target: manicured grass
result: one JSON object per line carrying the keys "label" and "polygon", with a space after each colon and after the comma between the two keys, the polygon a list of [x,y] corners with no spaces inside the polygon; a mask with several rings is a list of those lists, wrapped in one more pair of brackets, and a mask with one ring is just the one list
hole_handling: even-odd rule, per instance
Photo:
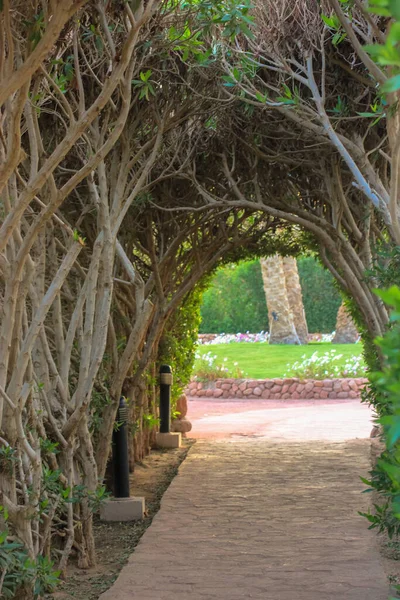
{"label": "manicured grass", "polygon": [[234,363],[238,363],[238,367],[243,371],[245,377],[259,379],[282,377],[288,370],[287,365],[299,360],[305,355],[309,358],[316,350],[320,356],[333,349],[339,354],[343,355],[342,359],[338,360],[336,364],[340,365],[349,357],[362,354],[362,344],[349,344],[311,343],[306,346],[269,345],[265,343],[233,343],[229,344],[222,344],[199,346],[198,351],[201,355],[209,353],[217,356],[216,363],[225,365],[230,369],[235,369]]}

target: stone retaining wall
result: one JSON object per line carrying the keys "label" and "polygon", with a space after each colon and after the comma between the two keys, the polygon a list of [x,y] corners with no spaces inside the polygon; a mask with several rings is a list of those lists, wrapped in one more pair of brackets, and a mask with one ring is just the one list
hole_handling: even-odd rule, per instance
{"label": "stone retaining wall", "polygon": [[288,379],[220,379],[208,383],[191,382],[186,391],[187,396],[222,398],[237,398],[285,400],[290,399],[333,399],[360,398],[361,390],[367,385],[367,379],[363,378],[349,379],[301,380],[294,378]]}

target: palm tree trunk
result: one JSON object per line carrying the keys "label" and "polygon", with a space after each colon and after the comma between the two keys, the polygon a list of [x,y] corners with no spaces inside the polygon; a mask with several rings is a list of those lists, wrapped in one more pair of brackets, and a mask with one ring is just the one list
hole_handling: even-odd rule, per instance
{"label": "palm tree trunk", "polygon": [[285,275],[283,265],[283,260],[281,256],[276,255],[261,260],[261,267],[268,310],[269,322],[269,332],[270,336],[269,341],[272,344],[300,344],[299,336],[297,334],[290,307],[287,293]]}
{"label": "palm tree trunk", "polygon": [[332,343],[340,344],[351,343],[355,343],[359,338],[359,333],[357,330],[353,320],[351,316],[348,312],[343,302],[339,308],[337,318],[335,335]]}
{"label": "palm tree trunk", "polygon": [[296,258],[288,256],[290,257],[283,257],[283,268],[285,276],[287,295],[292,315],[294,325],[301,344],[307,344],[308,340],[308,329],[304,307],[301,287]]}

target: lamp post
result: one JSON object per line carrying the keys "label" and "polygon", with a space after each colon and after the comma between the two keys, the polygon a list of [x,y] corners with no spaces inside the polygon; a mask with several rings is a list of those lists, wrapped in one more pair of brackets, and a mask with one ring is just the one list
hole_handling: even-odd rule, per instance
{"label": "lamp post", "polygon": [[114,494],[115,498],[129,498],[130,494],[129,477],[128,435],[128,407],[125,398],[121,396],[116,419],[116,425],[113,434],[113,441],[112,452],[113,462],[114,484]]}
{"label": "lamp post", "polygon": [[172,371],[170,365],[161,365],[159,373],[160,377],[160,403],[159,407],[160,423],[160,429],[156,436],[156,442],[159,447],[166,448],[179,448],[181,445],[181,434],[177,432],[170,432],[171,422],[171,388],[173,381]]}
{"label": "lamp post", "polygon": [[128,406],[124,397],[120,397],[113,435],[112,444],[113,477],[114,497],[106,499],[100,508],[100,519],[107,522],[121,522],[138,520],[143,519],[145,512],[145,501],[144,497],[130,497],[129,467],[128,434]]}
{"label": "lamp post", "polygon": [[171,413],[171,388],[173,381],[172,371],[170,365],[161,365],[160,370],[160,433],[170,433]]}

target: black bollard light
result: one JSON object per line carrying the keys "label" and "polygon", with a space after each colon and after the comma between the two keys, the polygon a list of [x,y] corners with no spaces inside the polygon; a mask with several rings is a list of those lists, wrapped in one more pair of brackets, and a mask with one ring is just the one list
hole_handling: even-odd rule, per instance
{"label": "black bollard light", "polygon": [[173,380],[172,371],[170,365],[161,365],[160,370],[160,433],[170,433],[171,411],[171,388]]}
{"label": "black bollard light", "polygon": [[129,473],[128,440],[128,407],[125,398],[121,396],[116,419],[116,426],[113,433],[113,443],[112,448],[114,483],[114,498],[130,498]]}

